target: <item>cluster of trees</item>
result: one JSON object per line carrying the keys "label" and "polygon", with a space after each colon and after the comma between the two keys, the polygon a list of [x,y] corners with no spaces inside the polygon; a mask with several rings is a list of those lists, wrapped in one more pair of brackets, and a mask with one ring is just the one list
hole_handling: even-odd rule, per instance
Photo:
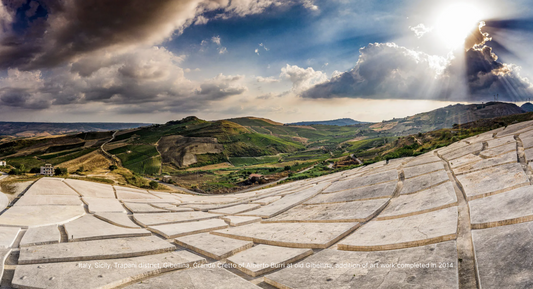
{"label": "cluster of trees", "polygon": [[[11,175],[23,175],[27,173],[35,174],[39,174],[40,172],[40,168],[38,167],[34,167],[32,168],[28,171],[24,164],[22,164],[10,170],[9,173]],[[59,168],[55,168],[54,173],[56,175],[67,176],[69,173],[67,168],[61,167],[57,167]]]}

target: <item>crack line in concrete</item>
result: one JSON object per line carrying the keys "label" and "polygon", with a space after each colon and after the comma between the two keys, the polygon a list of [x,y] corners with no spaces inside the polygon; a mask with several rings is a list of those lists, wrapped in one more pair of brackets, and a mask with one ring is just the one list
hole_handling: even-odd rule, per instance
{"label": "crack line in concrete", "polygon": [[364,222],[359,222],[360,226],[358,227],[352,232],[348,234],[334,243],[330,246],[325,249],[329,249],[335,246],[346,238],[350,236],[366,224],[377,218],[390,204],[392,199],[397,198],[400,194],[400,193],[403,188],[403,183],[405,179],[403,169],[399,168],[398,170],[397,168],[398,176],[397,185],[393,194],[389,200],[387,201],[386,205],[383,206],[374,213],[373,217],[368,220]]}
{"label": "crack line in concrete", "polygon": [[522,140],[520,139],[518,135],[515,135],[514,137],[516,141],[516,146],[517,160],[521,165],[529,180],[531,186],[532,184],[533,186],[533,172],[531,168],[529,168],[528,163],[526,159],[524,147]]}
{"label": "crack line in concrete", "polygon": [[480,288],[477,273],[477,265],[475,260],[471,229],[470,217],[470,213],[466,195],[460,183],[451,169],[449,162],[445,160],[439,155],[439,157],[443,160],[445,168],[451,181],[457,196],[458,219],[456,245],[457,245],[458,266],[459,282],[459,288],[462,289]]}

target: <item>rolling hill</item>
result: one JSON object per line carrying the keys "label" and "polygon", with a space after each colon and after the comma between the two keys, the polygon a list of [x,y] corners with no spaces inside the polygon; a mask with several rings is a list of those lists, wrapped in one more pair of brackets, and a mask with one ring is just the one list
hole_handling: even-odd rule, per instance
{"label": "rolling hill", "polygon": [[[530,119],[531,115],[513,104],[501,103],[488,103],[473,105],[454,105],[404,118],[375,123],[363,123],[344,126],[318,124],[306,125],[289,125],[262,118],[246,117],[215,121],[206,121],[193,116],[165,123],[116,131],[78,133],[59,136],[20,138],[0,143],[0,158],[8,160],[8,164],[27,170],[36,169],[46,163],[66,167],[80,174],[91,174],[98,170],[105,177],[110,177],[114,174],[107,175],[109,164],[115,162],[119,165],[121,178],[134,185],[146,183],[130,173],[153,176],[170,173],[181,184],[189,188],[197,187],[205,191],[232,190],[252,172],[277,178],[288,176],[292,170],[302,169],[327,160],[335,161],[352,156],[366,162],[401,156],[415,155],[478,133],[514,122]],[[201,184],[193,173],[199,169],[203,175]],[[101,146],[111,155],[106,155],[100,150]],[[327,170],[329,166],[321,166]],[[490,118],[495,115],[500,118]]]}
{"label": "rolling hill", "polygon": [[490,102],[482,104],[471,104],[467,105],[459,104],[448,106],[431,111],[418,114],[408,117],[390,120],[370,125],[369,129],[395,136],[414,134],[420,132],[426,132],[446,128],[450,128],[455,124],[459,125],[483,119],[487,119],[511,115],[525,113],[523,109],[512,103],[494,102]]}
{"label": "rolling hill", "polygon": [[37,122],[0,122],[0,135],[20,137],[33,137],[57,135],[69,134],[81,132],[110,131],[134,128],[151,125],[144,123],[59,123]]}
{"label": "rolling hill", "polygon": [[346,126],[360,124],[367,123],[354,120],[350,118],[343,118],[341,119],[330,120],[324,121],[305,121],[293,123],[289,123],[288,125],[308,126],[311,125],[325,125],[342,126]]}
{"label": "rolling hill", "polygon": [[521,109],[527,112],[532,112],[533,110],[533,104],[529,102],[524,104],[521,107]]}

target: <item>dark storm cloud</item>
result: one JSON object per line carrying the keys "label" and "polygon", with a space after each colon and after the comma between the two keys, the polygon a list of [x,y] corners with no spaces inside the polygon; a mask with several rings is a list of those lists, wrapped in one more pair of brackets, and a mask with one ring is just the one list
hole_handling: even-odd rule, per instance
{"label": "dark storm cloud", "polygon": [[416,52],[392,43],[376,43],[360,49],[360,57],[355,67],[351,70],[340,74],[323,83],[319,84],[304,92],[302,96],[308,98],[356,97],[371,98],[379,98],[383,99],[392,98],[411,99],[432,98],[428,91],[435,80],[435,78],[444,67],[446,59],[425,54],[421,52]]}
{"label": "dark storm cloud", "polygon": [[[171,37],[180,34],[183,29],[191,25],[201,17],[203,22],[207,21],[203,13],[214,11],[225,18],[260,13],[268,7],[300,3],[305,6],[313,2],[306,0],[283,1],[279,0],[243,0],[239,1],[219,0],[124,0],[117,1],[103,0],[15,0],[1,0],[6,7],[6,11],[0,11],[0,28],[7,30],[11,23],[12,29],[0,41],[0,68],[16,67],[27,70],[53,67],[66,63],[86,54],[104,50],[119,50],[144,45],[158,44]],[[26,9],[23,14],[25,18],[16,17],[22,9]],[[43,13],[35,15],[40,6]]]}
{"label": "dark storm cloud", "polygon": [[[9,36],[10,42],[3,42],[0,48],[0,67],[16,66],[31,69],[55,66],[71,60],[80,55],[106,48],[119,48],[142,44],[151,44],[159,42],[172,35],[174,31],[182,28],[190,21],[203,9],[204,5],[213,5],[226,4],[224,0],[217,1],[185,0],[127,0],[119,1],[97,0],[57,0],[53,1],[45,1],[47,9],[47,17],[35,21],[31,21],[28,28],[21,35],[14,30]],[[11,4],[12,9],[18,9],[17,5]]]}
{"label": "dark storm cloud", "polygon": [[21,108],[36,110],[44,109],[50,107],[51,103],[49,100],[43,99],[34,98],[29,92],[24,89],[18,89],[5,89],[0,91],[0,104],[5,106]]}
{"label": "dark storm cloud", "polygon": [[[305,98],[328,98],[343,97],[385,99],[429,99],[463,101],[477,101],[493,99],[493,95],[499,94],[501,100],[509,100],[513,101],[524,100],[532,96],[533,87],[529,80],[520,76],[518,66],[502,63],[486,43],[491,40],[488,34],[482,30],[483,24],[473,31],[465,42],[465,56],[450,59],[430,55],[388,43],[371,44],[360,50],[360,57],[354,68],[313,87],[300,95]],[[469,94],[463,95],[455,89],[460,83],[465,83]]]}

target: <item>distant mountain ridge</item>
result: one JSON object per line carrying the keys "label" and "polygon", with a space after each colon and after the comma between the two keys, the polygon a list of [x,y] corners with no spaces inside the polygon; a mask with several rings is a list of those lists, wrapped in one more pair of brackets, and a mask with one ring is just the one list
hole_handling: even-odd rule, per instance
{"label": "distant mountain ridge", "polygon": [[305,121],[293,123],[289,123],[286,125],[310,126],[308,125],[329,125],[342,126],[346,126],[358,124],[363,124],[368,122],[363,122],[354,120],[350,118],[342,118],[340,119],[321,121]]}
{"label": "distant mountain ridge", "polygon": [[483,119],[487,119],[525,113],[526,111],[520,107],[512,103],[498,102],[489,102],[480,104],[460,104],[450,105],[445,107],[403,118],[393,119],[370,125],[369,128],[375,131],[395,135],[407,135],[422,132],[427,132],[444,128],[451,128],[455,123],[459,125]]}
{"label": "distant mountain ridge", "polygon": [[42,122],[6,122],[0,121],[0,135],[23,137],[34,137],[56,135],[77,133],[80,132],[90,132],[107,131],[129,129],[152,125],[148,123],[100,123],[97,122],[93,123],[64,123]]}
{"label": "distant mountain ridge", "polygon": [[532,112],[533,110],[533,104],[529,102],[525,103],[521,106],[521,109],[527,112]]}

